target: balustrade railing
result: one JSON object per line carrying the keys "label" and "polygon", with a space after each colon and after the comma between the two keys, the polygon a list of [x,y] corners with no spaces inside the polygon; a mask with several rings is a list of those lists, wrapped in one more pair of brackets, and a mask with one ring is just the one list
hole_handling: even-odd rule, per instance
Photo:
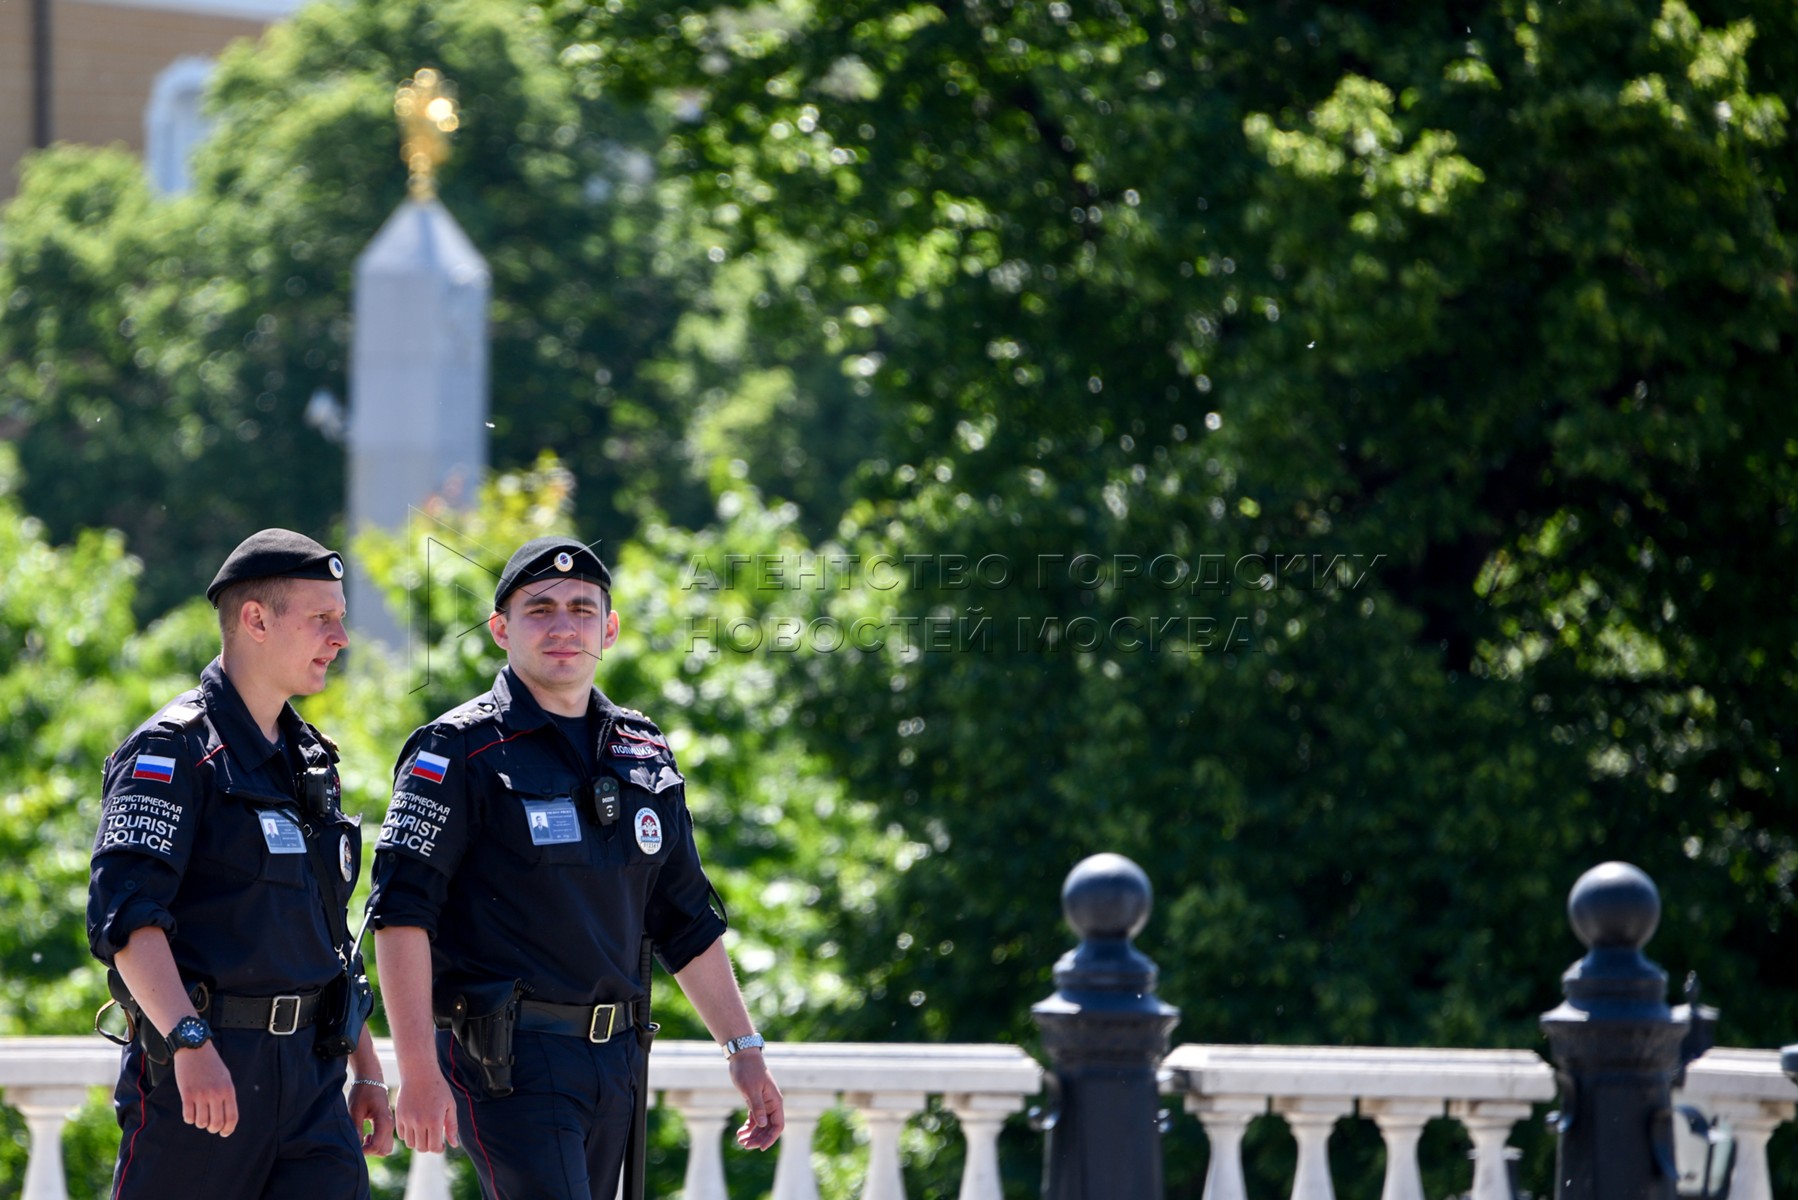
{"label": "balustrade railing", "polygon": [[[1511,1200],[1505,1149],[1514,1125],[1541,1113],[1556,1091],[1549,1066],[1530,1050],[1181,1045],[1163,1063],[1164,1086],[1197,1116],[1211,1145],[1205,1200],[1244,1200],[1243,1136],[1252,1119],[1270,1113],[1286,1121],[1299,1148],[1292,1200],[1335,1200],[1328,1143],[1337,1120],[1357,1116],[1374,1121],[1388,1149],[1382,1200],[1425,1200],[1416,1148],[1426,1122],[1444,1116],[1461,1122],[1473,1143],[1471,1200]],[[868,1174],[858,1193],[864,1200],[902,1200],[901,1131],[934,1097],[958,1119],[967,1150],[958,1200],[1001,1200],[996,1140],[1002,1124],[1042,1088],[1042,1069],[1019,1048],[1000,1045],[864,1044],[771,1044],[768,1057],[786,1097],[788,1126],[777,1152],[773,1200],[819,1200],[812,1142],[821,1117],[839,1107],[855,1115],[867,1130]],[[0,1094],[26,1118],[31,1153],[22,1200],[68,1200],[60,1145],[68,1116],[116,1079],[117,1051],[91,1037],[0,1038]],[[1675,1101],[1722,1120],[1735,1137],[1738,1157],[1731,1194],[1736,1200],[1772,1200],[1767,1143],[1780,1124],[1798,1118],[1798,1091],[1781,1069],[1778,1051],[1717,1048],[1692,1063]],[[689,1145],[684,1200],[727,1200],[725,1138],[742,1111],[717,1049],[708,1043],[667,1041],[652,1053],[650,1084],[658,1104],[681,1115]],[[448,1200],[442,1155],[413,1155],[406,1200]],[[389,1078],[397,1077],[388,1046],[380,1045]],[[1682,1174],[1690,1161],[1682,1144]]]}
{"label": "balustrade railing", "polygon": [[1184,1094],[1186,1106],[1202,1123],[1212,1150],[1204,1200],[1245,1200],[1241,1144],[1250,1120],[1271,1111],[1285,1120],[1299,1148],[1292,1200],[1335,1200],[1327,1143],[1338,1119],[1358,1115],[1374,1120],[1388,1151],[1381,1200],[1425,1200],[1416,1149],[1426,1122],[1437,1117],[1453,1117],[1463,1123],[1474,1145],[1472,1200],[1511,1200],[1505,1152],[1511,1129],[1556,1092],[1551,1069],[1539,1056],[1527,1050],[1397,1049],[1344,1047],[1181,1045],[1163,1063],[1172,1090]]}
{"label": "balustrade railing", "polygon": [[[1187,1109],[1198,1117],[1210,1142],[1210,1164],[1203,1200],[1245,1200],[1242,1142],[1249,1122],[1268,1113],[1285,1120],[1299,1149],[1291,1200],[1335,1200],[1328,1145],[1337,1120],[1357,1116],[1374,1121],[1387,1148],[1382,1200],[1424,1200],[1417,1146],[1426,1123],[1444,1116],[1462,1123],[1474,1147],[1470,1200],[1513,1200],[1505,1151],[1512,1129],[1556,1096],[1552,1069],[1539,1055],[1527,1050],[1200,1045],[1182,1045],[1171,1051],[1163,1066],[1169,1089],[1184,1096]],[[1675,1101],[1721,1119],[1735,1137],[1738,1155],[1731,1194],[1737,1200],[1772,1200],[1766,1145],[1777,1126],[1798,1116],[1798,1091],[1781,1070],[1778,1051],[1716,1048],[1693,1062]],[[1695,1179],[1703,1145],[1690,1138],[1679,1145],[1682,1176]]]}
{"label": "balustrade railing", "polygon": [[[773,1200],[819,1200],[819,1187],[812,1154],[813,1136],[823,1115],[841,1106],[858,1116],[866,1128],[869,1162],[862,1200],[903,1200],[900,1137],[905,1125],[935,1097],[957,1118],[967,1149],[958,1200],[1002,1200],[996,1143],[1003,1122],[1041,1088],[1041,1068],[1019,1048],[1001,1045],[881,1044],[832,1043],[812,1045],[771,1043],[765,1052],[785,1097],[787,1127],[777,1152]],[[111,1087],[116,1079],[119,1052],[94,1037],[0,1038],[0,1095],[26,1117],[31,1153],[21,1200],[68,1200],[61,1147],[62,1127],[98,1086]],[[650,1086],[659,1104],[678,1113],[686,1126],[689,1147],[684,1200],[727,1200],[723,1138],[742,1108],[717,1047],[705,1042],[658,1042],[650,1058]],[[412,1155],[405,1200],[449,1200],[443,1155]],[[389,1044],[379,1043],[388,1079],[398,1079]]]}

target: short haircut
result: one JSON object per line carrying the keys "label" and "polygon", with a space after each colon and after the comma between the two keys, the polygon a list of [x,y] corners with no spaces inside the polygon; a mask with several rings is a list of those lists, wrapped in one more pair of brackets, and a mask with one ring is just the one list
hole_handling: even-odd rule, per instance
{"label": "short haircut", "polygon": [[218,616],[222,642],[229,644],[237,627],[244,602],[254,600],[266,606],[276,618],[283,615],[288,607],[294,580],[286,577],[266,577],[233,583],[220,591],[218,599]]}

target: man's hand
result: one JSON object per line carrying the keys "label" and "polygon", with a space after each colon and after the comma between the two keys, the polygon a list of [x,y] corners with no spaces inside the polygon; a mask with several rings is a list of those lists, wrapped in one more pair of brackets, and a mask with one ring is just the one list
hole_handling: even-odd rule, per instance
{"label": "man's hand", "polygon": [[736,1135],[737,1143],[746,1149],[765,1150],[773,1145],[784,1130],[784,1104],[782,1096],[768,1071],[761,1049],[752,1048],[740,1051],[728,1060],[730,1078],[748,1103],[748,1116]]}
{"label": "man's hand", "polygon": [[348,1109],[355,1129],[360,1133],[366,1124],[370,1129],[362,1136],[362,1149],[365,1155],[387,1156],[393,1151],[395,1122],[386,1087],[372,1083],[358,1083],[351,1086],[348,1099]]}
{"label": "man's hand", "polygon": [[184,1121],[207,1132],[226,1138],[235,1130],[240,1116],[231,1074],[211,1041],[196,1048],[174,1050],[173,1065]]}
{"label": "man's hand", "polygon": [[433,1066],[402,1077],[396,1113],[396,1126],[399,1137],[415,1151],[435,1154],[460,1144],[458,1124],[450,1088],[442,1073]]}

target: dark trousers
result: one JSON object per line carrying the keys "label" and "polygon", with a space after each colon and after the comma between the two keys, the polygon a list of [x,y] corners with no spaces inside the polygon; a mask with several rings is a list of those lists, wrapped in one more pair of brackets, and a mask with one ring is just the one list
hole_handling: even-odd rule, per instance
{"label": "dark trousers", "polygon": [[486,1200],[615,1200],[634,1109],[636,1067],[641,1051],[629,1032],[598,1046],[570,1036],[522,1031],[514,1035],[513,1093],[497,1099],[488,1094],[478,1071],[446,1031],[437,1034],[439,1060],[454,1094],[463,1148],[474,1164]]}
{"label": "dark trousers", "polygon": [[291,1037],[277,1037],[258,1030],[229,1029],[216,1031],[216,1043],[233,1079],[239,1111],[239,1124],[228,1138],[208,1133],[183,1121],[181,1098],[172,1066],[154,1085],[143,1051],[135,1043],[125,1050],[114,1103],[123,1135],[111,1193],[115,1200],[292,1200],[368,1200],[368,1173],[344,1095],[346,1060],[323,1061],[313,1053],[313,1030],[304,1028]]}

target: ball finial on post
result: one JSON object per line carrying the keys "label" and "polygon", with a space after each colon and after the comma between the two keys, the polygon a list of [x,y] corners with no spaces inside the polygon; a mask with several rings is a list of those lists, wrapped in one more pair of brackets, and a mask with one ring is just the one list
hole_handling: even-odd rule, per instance
{"label": "ball finial on post", "polygon": [[1577,880],[1570,893],[1567,907],[1570,924],[1578,937],[1590,949],[1641,950],[1655,933],[1662,911],[1657,888],[1647,874],[1629,863],[1605,862],[1588,870]]}
{"label": "ball finial on post", "polygon": [[1158,1067],[1179,1012],[1155,997],[1156,966],[1129,941],[1144,928],[1151,910],[1152,891],[1145,871],[1119,854],[1102,853],[1080,861],[1067,876],[1061,894],[1063,913],[1080,940],[1055,966],[1056,994],[1033,1006],[1032,1013],[1052,1064],[1057,1111],[1049,1136],[1045,1200],[1104,1200],[1116,1196],[1156,1200],[1163,1194]]}
{"label": "ball finial on post", "polygon": [[1063,913],[1069,924],[1082,939],[1131,939],[1140,933],[1147,921],[1152,904],[1152,889],[1146,873],[1130,859],[1116,853],[1101,853],[1082,860],[1069,872],[1062,890]]}

